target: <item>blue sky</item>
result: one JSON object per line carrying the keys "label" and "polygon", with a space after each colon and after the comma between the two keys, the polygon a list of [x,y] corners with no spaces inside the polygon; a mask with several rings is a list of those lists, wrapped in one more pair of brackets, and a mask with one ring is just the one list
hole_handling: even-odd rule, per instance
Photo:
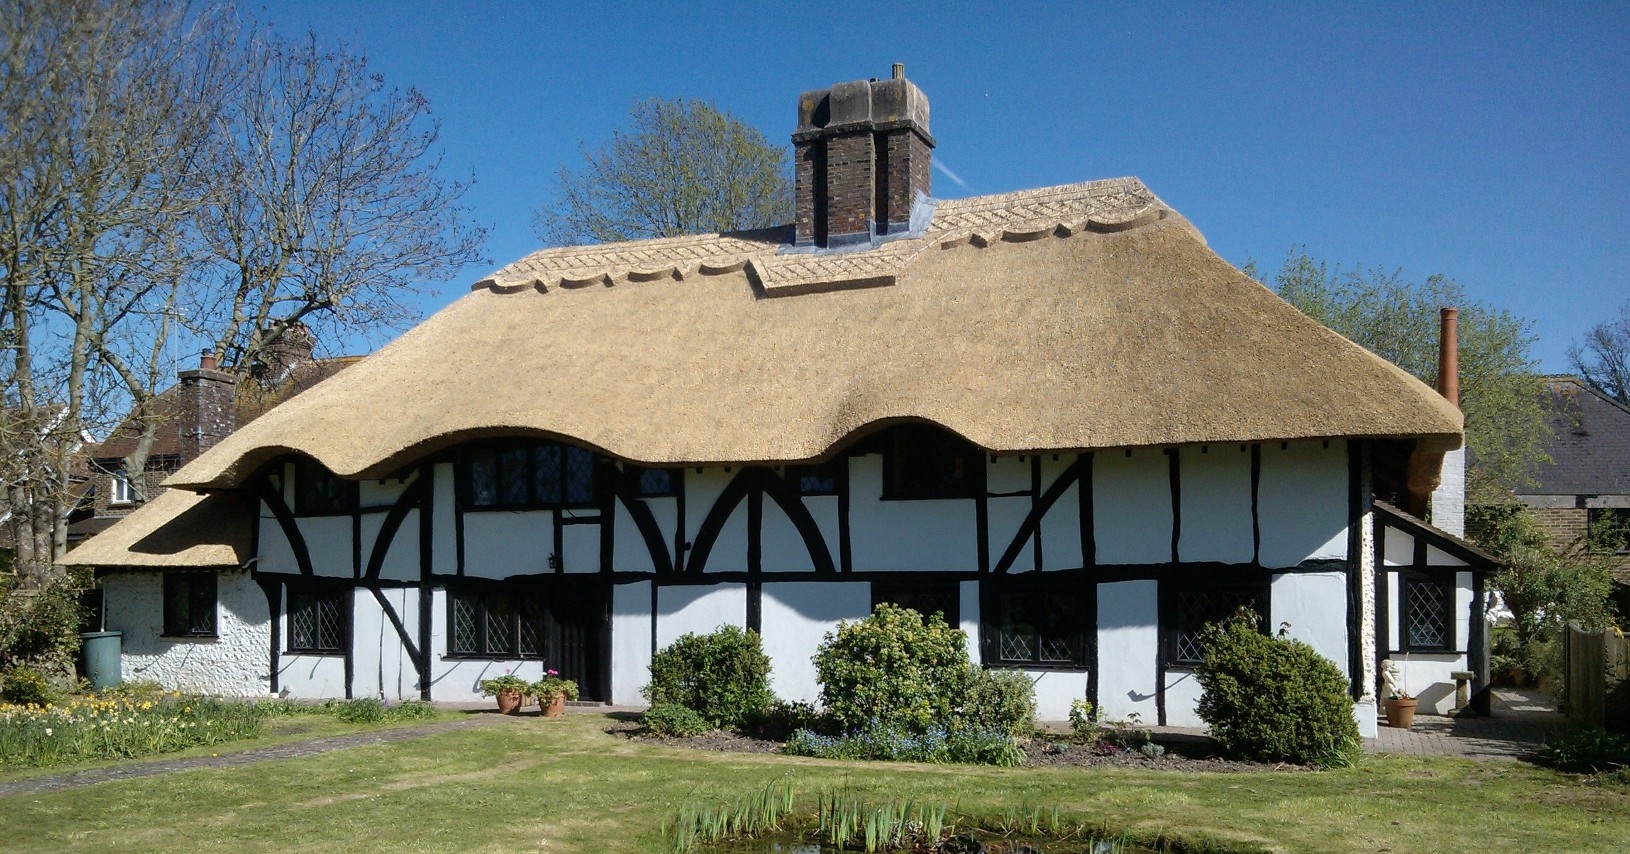
{"label": "blue sky", "polygon": [[1336,264],[1400,268],[1412,280],[1439,272],[1461,282],[1472,298],[1530,319],[1544,370],[1565,371],[1567,346],[1630,297],[1630,3],[1375,4],[1237,3],[1040,4],[875,2],[654,4],[289,1],[245,8],[289,35],[308,28],[362,50],[390,85],[421,89],[441,122],[446,171],[477,179],[467,198],[476,220],[492,229],[484,264],[470,267],[423,305],[427,314],[457,297],[479,276],[540,246],[530,224],[559,167],[624,123],[631,101],[649,96],[705,98],[784,143],[794,127],[796,94],[846,80],[885,76],[898,60],[930,99],[936,159],[965,183],[935,174],[935,196],[950,198],[1134,174],[1199,228],[1219,255],[1238,265],[1253,258],[1271,272],[1294,244]]}

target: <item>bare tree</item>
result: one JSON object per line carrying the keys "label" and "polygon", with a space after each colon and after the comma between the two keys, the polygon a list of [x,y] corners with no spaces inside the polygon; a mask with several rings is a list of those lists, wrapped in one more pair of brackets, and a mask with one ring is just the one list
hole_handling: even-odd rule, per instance
{"label": "bare tree", "polygon": [[[73,457],[89,429],[108,420],[110,398],[148,402],[159,377],[167,321],[182,276],[186,222],[200,198],[193,163],[217,100],[211,87],[219,68],[219,16],[199,15],[147,0],[71,0],[11,4],[0,21],[0,100],[8,145],[0,156],[0,266],[4,273],[3,329],[8,352],[5,393],[8,414],[6,491],[20,584],[25,589],[61,580],[52,563],[65,547]],[[123,385],[123,394],[107,398],[102,392]]]}
{"label": "bare tree", "polygon": [[246,379],[264,351],[301,323],[323,338],[347,332],[371,333],[404,327],[418,316],[405,302],[427,280],[444,279],[478,257],[486,230],[469,224],[459,201],[470,184],[442,181],[435,146],[439,126],[429,119],[427,100],[415,90],[387,90],[381,77],[368,71],[366,59],[341,45],[330,50],[311,35],[295,43],[263,35],[246,41],[236,82],[210,150],[208,203],[199,225],[215,286],[203,292],[188,314],[193,329],[210,340],[221,363]]}
{"label": "bare tree", "polygon": [[1587,382],[1604,394],[1626,405],[1630,405],[1630,299],[1620,307],[1618,317],[1596,324],[1586,335],[1582,346],[1576,343],[1570,347],[1569,358],[1574,367]]}
{"label": "bare tree", "polygon": [[792,199],[789,161],[784,147],[770,144],[761,132],[705,101],[651,99],[633,103],[627,129],[614,131],[610,140],[596,150],[583,149],[583,164],[577,172],[560,167],[555,194],[535,214],[534,227],[540,238],[555,246],[740,230],[786,224],[792,220]]}

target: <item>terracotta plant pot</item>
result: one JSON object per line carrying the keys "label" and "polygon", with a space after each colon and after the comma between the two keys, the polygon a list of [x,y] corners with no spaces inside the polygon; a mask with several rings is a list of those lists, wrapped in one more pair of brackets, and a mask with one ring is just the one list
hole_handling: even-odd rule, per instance
{"label": "terracotta plant pot", "polygon": [[547,717],[557,717],[563,715],[566,701],[566,696],[562,693],[551,696],[546,703],[542,697],[538,698],[542,716]]}
{"label": "terracotta plant pot", "polygon": [[500,692],[495,696],[499,712],[508,715],[517,715],[524,696],[518,691]]}
{"label": "terracotta plant pot", "polygon": [[1388,725],[1395,728],[1411,728],[1418,703],[1415,698],[1390,698],[1385,701],[1385,707],[1387,711]]}

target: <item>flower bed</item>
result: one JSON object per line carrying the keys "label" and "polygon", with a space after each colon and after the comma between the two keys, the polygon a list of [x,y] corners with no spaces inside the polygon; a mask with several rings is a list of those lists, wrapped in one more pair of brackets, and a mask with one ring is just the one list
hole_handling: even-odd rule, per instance
{"label": "flower bed", "polygon": [[267,710],[253,703],[167,694],[149,698],[88,696],[50,705],[0,705],[0,767],[35,767],[90,760],[132,758],[252,737],[261,733]]}

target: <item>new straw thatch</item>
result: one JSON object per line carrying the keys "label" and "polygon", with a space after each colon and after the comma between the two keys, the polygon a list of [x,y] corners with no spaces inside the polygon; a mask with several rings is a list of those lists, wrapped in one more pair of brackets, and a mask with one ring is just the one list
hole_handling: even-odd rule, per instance
{"label": "new straw thatch", "polygon": [[528,434],[564,438],[624,459],[651,464],[766,463],[817,460],[870,428],[904,419],[932,420],[994,453],[1336,437],[1416,437],[1437,450],[1459,446],[1460,412],[1410,375],[1304,316],[1208,250],[1199,234],[1133,178],[938,203],[929,226],[918,235],[851,252],[793,252],[786,230],[683,238],[542,251],[509,266],[378,353],[243,428],[170,478],[173,487],[238,487],[266,462],[290,452],[309,455],[343,477],[380,477],[439,448],[481,436]]}
{"label": "new straw thatch", "polygon": [[140,569],[206,568],[235,568],[243,566],[252,556],[252,526],[256,519],[254,498],[245,493],[213,493],[205,495],[179,490],[168,490],[66,554],[59,562],[64,565]]}

